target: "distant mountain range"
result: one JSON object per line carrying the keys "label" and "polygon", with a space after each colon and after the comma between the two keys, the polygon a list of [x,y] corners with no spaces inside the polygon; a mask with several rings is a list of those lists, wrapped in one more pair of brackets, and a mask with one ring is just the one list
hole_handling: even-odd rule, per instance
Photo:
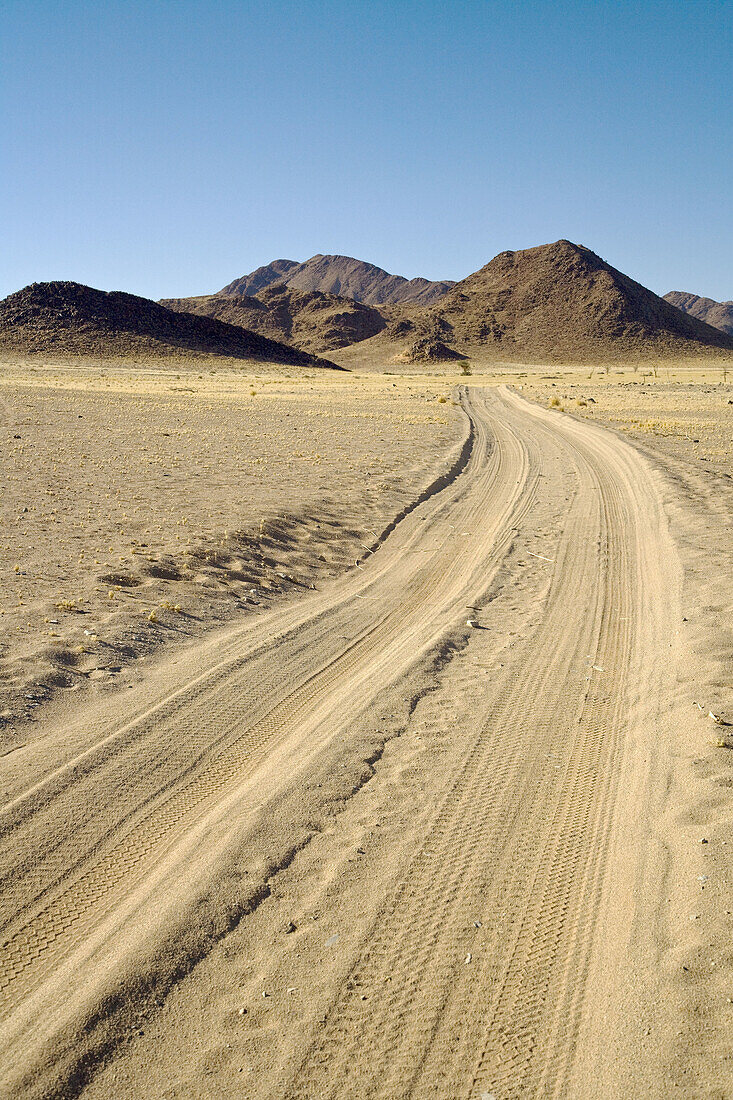
{"label": "distant mountain range", "polygon": [[302,291],[317,291],[327,294],[348,298],[367,305],[384,305],[410,303],[427,306],[434,303],[454,284],[449,281],[430,281],[424,278],[406,279],[388,272],[372,264],[347,256],[318,254],[303,263],[287,260],[277,260],[231,282],[218,293],[224,295],[253,295],[276,282],[283,282],[292,288]]}
{"label": "distant mountain range", "polygon": [[307,366],[334,366],[314,353],[338,353],[341,364],[404,362],[426,363],[467,357],[499,361],[540,362],[603,362],[733,355],[733,326],[726,328],[731,305],[676,292],[661,298],[616,269],[586,247],[564,240],[520,251],[506,251],[458,283],[406,280],[353,258],[319,255],[303,264],[279,259],[228,285],[216,294],[154,302],[121,292],[107,293],[71,282],[34,284],[0,302],[0,348],[25,354],[95,355],[100,357],[205,354]]}
{"label": "distant mountain range", "polygon": [[331,363],[239,327],[211,318],[173,311],[147,299],[121,292],[108,293],[73,282],[34,283],[0,301],[0,349],[26,355],[35,353],[113,358],[210,355],[299,366],[336,367]]}
{"label": "distant mountain range", "polygon": [[673,291],[664,295],[664,299],[679,309],[733,336],[733,301],[718,302],[712,299],[685,292]]}

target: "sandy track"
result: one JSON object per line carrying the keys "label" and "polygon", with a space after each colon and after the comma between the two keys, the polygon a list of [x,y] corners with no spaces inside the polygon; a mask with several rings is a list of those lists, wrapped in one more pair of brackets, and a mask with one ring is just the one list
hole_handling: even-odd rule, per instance
{"label": "sandy track", "polygon": [[[473,427],[470,457],[461,473],[411,512],[360,569],[293,607],[219,638],[200,654],[177,660],[139,700],[133,693],[2,762],[10,800],[1,817],[3,1049],[0,1084],[8,1095],[142,1094],[162,1096],[180,1058],[173,1025],[155,1039],[156,1054],[120,1053],[120,1040],[131,1034],[130,1006],[151,994],[160,1007],[171,988],[184,1006],[223,940],[271,904],[275,879],[298,871],[302,906],[325,888],[308,886],[314,868],[325,866],[318,846],[324,813],[337,820],[347,846],[350,808],[369,784],[374,818],[395,798],[389,782],[400,748],[379,767],[408,682],[417,701],[407,729],[430,707],[444,740],[441,767],[416,763],[414,780],[399,787],[407,814],[379,857],[353,872],[353,936],[340,964],[300,1009],[294,1036],[264,1052],[245,1095],[306,1097],[627,1096],[616,1061],[638,1054],[623,1028],[633,992],[612,961],[634,950],[634,885],[648,855],[640,844],[656,781],[650,754],[653,724],[672,704],[670,649],[677,620],[678,569],[652,476],[638,453],[600,429],[529,406],[514,394],[471,391],[463,398]],[[242,1080],[226,1060],[211,1081],[181,1079],[171,1095],[242,1095]],[[661,1069],[647,1056],[635,1077],[662,1096]],[[208,1006],[200,1028],[216,1034],[216,1011]],[[258,971],[258,983],[275,982],[278,962]],[[469,614],[487,629],[464,629]],[[369,727],[369,713],[379,713],[381,730]],[[343,770],[343,790],[328,786]],[[114,1078],[117,1054],[125,1077]],[[336,858],[328,889],[340,875]]]}

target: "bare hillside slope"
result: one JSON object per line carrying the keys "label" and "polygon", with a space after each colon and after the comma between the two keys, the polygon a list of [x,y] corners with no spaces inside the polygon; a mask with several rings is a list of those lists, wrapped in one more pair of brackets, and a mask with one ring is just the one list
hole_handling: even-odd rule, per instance
{"label": "bare hillside slope", "polygon": [[279,280],[300,291],[316,291],[347,298],[370,305],[394,304],[407,302],[427,306],[439,300],[454,283],[447,281],[432,281],[422,278],[408,280],[401,276],[393,275],[370,263],[349,256],[317,254],[303,263],[295,264],[291,261],[278,260],[230,283],[218,293],[225,294],[254,294]]}
{"label": "bare hillside slope", "polygon": [[385,318],[379,310],[350,299],[314,291],[299,291],[280,281],[262,290],[256,296],[221,294],[181,299],[163,299],[161,304],[171,309],[213,317],[233,325],[240,325],[275,340],[282,341],[304,351],[318,353],[347,346],[373,336],[385,327]]}
{"label": "bare hillside slope", "polygon": [[14,353],[101,356],[106,358],[129,357],[134,355],[161,356],[181,354],[205,354],[302,366],[331,367],[335,365],[244,329],[212,318],[176,312],[147,299],[121,292],[105,292],[74,282],[34,283],[0,301],[0,348]]}
{"label": "bare hillside slope", "polygon": [[664,300],[694,317],[728,334],[733,335],[733,301],[719,302],[713,299],[685,292],[673,291],[664,295]]}
{"label": "bare hillside slope", "polygon": [[[484,267],[452,287],[436,305],[426,309],[405,310],[404,317],[394,319],[373,342],[375,352],[397,355],[402,360],[424,361],[425,343],[438,348],[437,357],[446,358],[446,350],[502,360],[589,361],[602,362],[659,358],[696,358],[733,355],[733,338],[672,305],[615,268],[587,248],[564,240],[521,251],[502,252]],[[365,355],[373,352],[366,346],[359,351]]]}

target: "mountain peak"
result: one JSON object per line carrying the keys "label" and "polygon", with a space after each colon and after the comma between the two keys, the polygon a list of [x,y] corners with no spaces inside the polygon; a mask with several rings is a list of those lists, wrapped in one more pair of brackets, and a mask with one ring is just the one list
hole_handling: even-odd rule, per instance
{"label": "mountain peak", "polygon": [[733,341],[718,330],[684,313],[619,271],[584,246],[564,240],[519,251],[503,251],[481,269],[455,285],[431,311],[449,325],[452,332],[450,343],[460,349],[493,346],[503,358],[539,357],[570,361],[660,355],[703,355],[710,349],[733,350]]}
{"label": "mountain peak", "polygon": [[[454,283],[446,281],[432,281],[422,278],[408,279],[394,275],[375,265],[352,257],[335,254],[316,254],[299,265],[291,261],[275,261],[227,285],[219,294],[254,294],[279,281],[301,291],[314,291],[351,299],[357,302],[374,306],[409,302],[418,305],[430,305],[439,300]],[[289,264],[288,269],[278,269],[277,265]]]}

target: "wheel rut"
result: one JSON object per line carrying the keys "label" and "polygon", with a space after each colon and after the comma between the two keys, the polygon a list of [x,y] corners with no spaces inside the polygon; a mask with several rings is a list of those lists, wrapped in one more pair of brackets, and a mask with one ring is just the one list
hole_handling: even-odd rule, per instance
{"label": "wheel rut", "polygon": [[[484,694],[486,716],[464,768],[454,782],[420,849],[379,912],[359,960],[330,1011],[313,1050],[292,1076],[286,1095],[293,1098],[348,1097],[566,1096],[577,1042],[587,976],[608,872],[608,851],[614,824],[635,662],[642,657],[635,643],[634,619],[642,605],[636,551],[638,516],[621,466],[611,474],[604,458],[585,442],[566,448],[578,484],[557,550],[545,616],[521,654]],[[549,428],[540,421],[534,429],[540,437]],[[543,440],[542,453],[549,453],[551,440]]]}
{"label": "wheel rut", "polygon": [[[0,1003],[6,1059],[0,1085],[17,1085],[43,1044],[90,1012],[100,994],[97,977],[129,968],[141,941],[164,936],[166,915],[156,916],[156,894],[174,888],[192,905],[208,881],[199,868],[244,839],[276,791],[297,789],[386,693],[457,631],[472,646],[466,608],[487,600],[480,624],[492,630],[491,587],[522,531],[531,566],[546,575],[539,606],[526,609],[524,634],[506,642],[465,719],[464,682],[444,669],[441,690],[458,723],[445,776],[422,809],[424,832],[394,882],[374,883],[373,908],[355,956],[304,1050],[281,1069],[273,1096],[294,1098],[379,1097],[564,1097],[570,1094],[580,1035],[589,1010],[586,988],[612,883],[610,855],[623,802],[626,745],[643,662],[644,571],[655,569],[654,488],[630,450],[603,433],[530,407],[514,394],[468,391],[462,400],[471,421],[470,448],[454,478],[402,519],[362,567],[290,615],[268,619],[267,635],[239,634],[223,646],[223,657],[132,721],[120,711],[81,756],[34,776],[0,816],[0,875],[7,903],[0,910]],[[554,494],[561,513],[550,556],[527,548],[537,535],[538,502]],[[86,966],[73,1011],[59,1008],[42,1024],[44,999]],[[662,645],[667,619],[658,615],[656,641]],[[500,652],[488,634],[481,645]],[[293,837],[293,852],[307,842]]]}
{"label": "wheel rut", "polygon": [[[487,566],[483,518],[488,509],[497,542],[496,562],[510,536],[511,517],[528,507],[527,470],[519,440],[506,430],[503,447],[497,447],[476,411],[476,398],[466,400],[472,422],[471,453],[463,471],[439,493],[421,503],[417,514],[404,518],[378,553],[307,617],[279,637],[275,623],[273,643],[254,645],[248,660],[237,657],[210,675],[200,675],[157,709],[108,732],[81,760],[50,771],[13,800],[0,821],[5,840],[0,855],[6,902],[5,933],[0,955],[0,1010],[9,1017],[115,908],[118,901],[155,868],[222,797],[248,782],[275,747],[293,736],[304,739],[337,708],[342,722],[345,698],[357,709],[369,703],[370,683],[397,675],[444,635],[446,618],[465,598],[477,573]],[[436,544],[432,525],[448,513],[461,530]]]}

